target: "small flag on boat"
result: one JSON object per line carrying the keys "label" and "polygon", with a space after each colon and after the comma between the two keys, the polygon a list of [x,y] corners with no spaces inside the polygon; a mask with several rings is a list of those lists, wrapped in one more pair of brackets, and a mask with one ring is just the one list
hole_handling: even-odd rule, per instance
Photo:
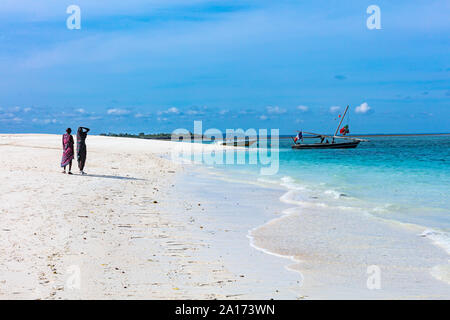
{"label": "small flag on boat", "polygon": [[343,135],[345,135],[349,133],[350,133],[349,128],[348,124],[347,126],[346,124],[344,127],[340,129],[340,133]]}
{"label": "small flag on boat", "polygon": [[299,131],[297,135],[294,139],[294,142],[298,142],[296,141],[301,140],[303,141],[303,136],[302,131]]}

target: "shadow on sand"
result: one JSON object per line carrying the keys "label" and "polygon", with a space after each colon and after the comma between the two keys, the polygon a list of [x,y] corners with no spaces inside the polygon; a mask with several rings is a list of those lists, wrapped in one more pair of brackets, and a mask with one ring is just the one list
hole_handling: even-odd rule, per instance
{"label": "shadow on sand", "polygon": [[124,180],[142,181],[146,180],[144,179],[137,178],[131,177],[118,176],[110,175],[102,175],[90,174],[87,174],[83,175],[79,175],[85,177],[103,178],[113,179]]}

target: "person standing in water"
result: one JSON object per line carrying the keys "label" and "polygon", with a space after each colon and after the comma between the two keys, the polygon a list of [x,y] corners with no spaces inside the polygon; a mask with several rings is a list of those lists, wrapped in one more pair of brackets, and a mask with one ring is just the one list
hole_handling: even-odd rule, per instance
{"label": "person standing in water", "polygon": [[64,169],[63,173],[65,174],[66,172],[66,167],[68,164],[69,168],[68,174],[72,174],[71,170],[72,166],[72,161],[74,158],[74,142],[73,138],[71,134],[71,128],[67,128],[65,133],[62,137],[63,153],[62,158],[61,165]]}
{"label": "person standing in water", "polygon": [[81,174],[83,175],[85,174],[84,169],[85,164],[86,160],[87,152],[85,140],[86,140],[87,134],[90,130],[89,128],[81,127],[79,127],[77,133],[77,156],[78,166]]}

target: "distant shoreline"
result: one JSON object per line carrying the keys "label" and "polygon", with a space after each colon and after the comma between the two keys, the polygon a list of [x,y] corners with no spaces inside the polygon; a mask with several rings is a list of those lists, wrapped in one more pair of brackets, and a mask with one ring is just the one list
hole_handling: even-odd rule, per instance
{"label": "distant shoreline", "polygon": [[[404,133],[406,134],[398,133],[394,134],[391,133],[387,134],[355,134],[345,136],[347,137],[399,137],[428,136],[450,136],[450,133]],[[122,137],[133,138],[145,139],[164,140],[171,140],[171,134],[167,133],[151,134],[147,134],[143,135],[143,134],[138,135],[125,133],[115,134],[99,134],[102,136]],[[295,135],[288,135],[284,134],[279,136],[280,139],[290,139]],[[208,137],[193,136],[192,138],[206,138],[211,139]],[[253,136],[248,138],[254,138]]]}
{"label": "distant shoreline", "polygon": [[[101,133],[99,134],[93,134],[93,135],[109,137],[132,138],[142,139],[157,140],[171,140],[171,134],[167,133],[153,134],[145,134],[145,135],[122,133],[118,134],[108,133],[110,134]],[[354,134],[346,135],[346,137],[403,137],[426,136],[450,136],[450,133],[399,133],[391,134],[393,133],[385,134],[381,134]],[[35,135],[41,133],[0,133],[0,135]],[[293,138],[296,134],[283,134],[279,136],[279,139],[289,139]],[[194,134],[191,138],[203,139],[201,138],[211,139],[210,137],[202,136],[194,136]],[[52,133],[43,133],[47,135],[52,135]],[[257,138],[253,136],[249,136],[249,138]],[[269,138],[272,136],[268,135],[267,137]],[[333,134],[326,134],[331,136]]]}
{"label": "distant shoreline", "polygon": [[349,135],[347,136],[356,137],[387,137],[406,136],[446,136],[450,135],[450,133],[425,133],[423,134],[371,134],[353,135]]}
{"label": "distant shoreline", "polygon": [[[450,136],[450,133],[415,133],[411,134],[355,134],[347,135],[344,137],[398,137],[417,136]],[[289,138],[292,136],[280,135],[281,140],[282,139]]]}

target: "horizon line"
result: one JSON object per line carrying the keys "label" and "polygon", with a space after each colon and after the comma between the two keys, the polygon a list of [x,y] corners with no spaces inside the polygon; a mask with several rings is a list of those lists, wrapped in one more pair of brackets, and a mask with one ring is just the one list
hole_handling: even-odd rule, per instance
{"label": "horizon line", "polygon": [[[348,137],[353,137],[376,136],[435,136],[450,135],[450,132],[441,132],[437,133],[369,133],[353,134],[345,135]],[[0,132],[0,135],[39,135],[43,134],[48,135],[60,135],[64,133],[50,133],[28,132],[4,133]],[[102,132],[97,134],[90,134],[93,136],[98,136],[105,135],[103,136],[112,135],[124,135],[139,136],[139,133],[130,133],[126,132],[116,133],[106,133]],[[162,134],[160,135],[173,134],[168,132],[159,132],[155,133],[144,133],[144,135],[155,135]],[[293,136],[296,134],[280,134],[279,137],[288,137]],[[334,135],[332,134],[324,133],[327,135]],[[267,136],[271,136],[270,134]]]}

